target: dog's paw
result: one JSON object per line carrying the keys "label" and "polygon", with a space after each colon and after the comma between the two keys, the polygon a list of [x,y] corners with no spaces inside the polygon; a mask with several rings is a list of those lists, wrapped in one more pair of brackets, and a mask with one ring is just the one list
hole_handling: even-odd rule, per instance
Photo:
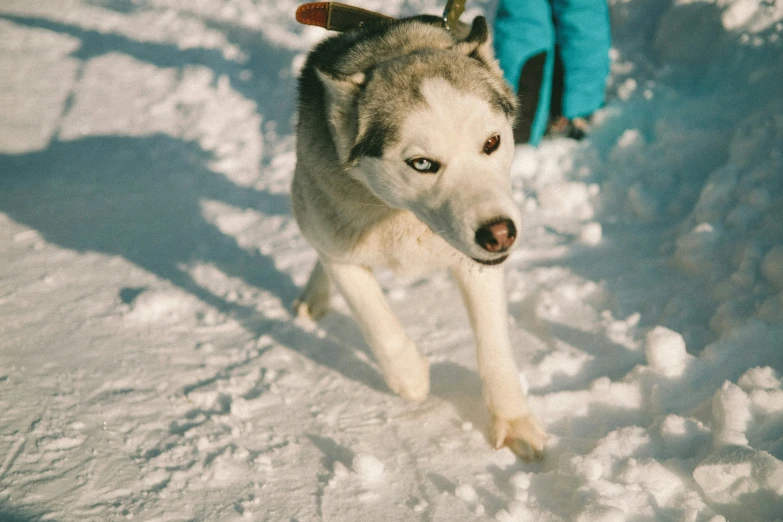
{"label": "dog's paw", "polygon": [[531,414],[526,416],[512,419],[504,419],[493,416],[491,430],[491,440],[496,450],[507,446],[525,461],[540,459],[543,455],[544,446],[548,436],[535,417]]}
{"label": "dog's paw", "polygon": [[312,299],[308,299],[308,296],[304,295],[294,301],[292,308],[295,315],[297,318],[308,317],[314,321],[320,320],[329,310],[329,303],[328,298]]}
{"label": "dog's paw", "polygon": [[418,353],[404,364],[395,364],[393,369],[383,369],[387,384],[395,393],[408,400],[415,402],[421,402],[425,400],[429,394],[430,384],[430,368],[427,359]]}

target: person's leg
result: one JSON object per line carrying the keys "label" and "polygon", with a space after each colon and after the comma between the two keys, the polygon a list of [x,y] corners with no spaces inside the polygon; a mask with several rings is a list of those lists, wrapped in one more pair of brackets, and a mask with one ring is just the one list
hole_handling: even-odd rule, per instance
{"label": "person's leg", "polygon": [[609,71],[609,52],[611,41],[607,0],[552,0],[557,46],[563,66],[563,82],[562,115],[569,119],[589,116],[604,103],[606,81]]}
{"label": "person's leg", "polygon": [[494,26],[496,54],[506,79],[516,91],[520,99],[520,115],[515,126],[515,138],[518,143],[527,141],[536,145],[545,132],[549,114],[552,70],[554,61],[553,51],[555,39],[551,7],[548,0],[500,0]]}
{"label": "person's leg", "polygon": [[563,105],[564,91],[565,87],[564,82],[564,69],[559,46],[555,46],[555,60],[552,78],[552,93],[550,109],[550,117],[546,133],[549,136],[558,136],[571,138],[576,140],[580,140],[586,136],[589,130],[590,116],[574,117],[570,119],[564,116]]}

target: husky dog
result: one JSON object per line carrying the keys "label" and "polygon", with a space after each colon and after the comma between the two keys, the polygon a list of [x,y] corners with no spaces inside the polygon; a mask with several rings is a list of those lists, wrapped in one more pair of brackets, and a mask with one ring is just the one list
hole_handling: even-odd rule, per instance
{"label": "husky dog", "polygon": [[477,16],[465,37],[454,36],[436,17],[422,16],[379,24],[328,38],[312,50],[301,73],[297,138],[297,161],[292,189],[293,210],[302,233],[317,251],[319,259],[300,298],[294,303],[296,313],[318,319],[327,311],[331,281],[341,291],[378,362],[389,388],[406,399],[422,402],[429,392],[429,364],[408,336],[387,303],[371,268],[379,265],[410,274],[448,268],[459,285],[474,330],[484,397],[492,417],[491,438],[496,448],[506,445],[525,459],[540,456],[547,436],[528,408],[510,346],[503,269],[490,266],[504,262],[514,242],[521,215],[511,196],[510,169],[514,148],[512,127],[516,101],[495,60],[486,19]]}

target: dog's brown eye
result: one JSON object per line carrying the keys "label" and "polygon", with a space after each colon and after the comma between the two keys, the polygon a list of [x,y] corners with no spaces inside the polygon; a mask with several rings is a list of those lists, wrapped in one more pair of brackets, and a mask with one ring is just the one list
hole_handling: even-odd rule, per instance
{"label": "dog's brown eye", "polygon": [[405,161],[410,167],[419,172],[424,173],[436,173],[440,169],[441,165],[436,161],[421,157],[416,158],[412,158]]}
{"label": "dog's brown eye", "polygon": [[500,144],[500,136],[496,134],[490,137],[485,143],[483,148],[483,152],[488,155],[492,153],[497,150]]}

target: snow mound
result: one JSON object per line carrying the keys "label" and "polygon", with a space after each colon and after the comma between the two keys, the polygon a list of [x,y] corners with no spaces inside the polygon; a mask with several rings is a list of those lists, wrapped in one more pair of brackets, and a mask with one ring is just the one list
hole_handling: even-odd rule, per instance
{"label": "snow mound", "polygon": [[145,291],[133,300],[125,314],[126,320],[141,323],[174,323],[194,315],[199,305],[191,296],[177,290],[172,289],[159,291]]}
{"label": "snow mound", "polygon": [[726,446],[711,455],[697,466],[693,474],[695,480],[703,492],[707,503],[717,511],[723,514],[731,521],[744,522],[779,519],[783,509],[783,463],[766,452],[740,446]]}
{"label": "snow mound", "polygon": [[383,480],[385,467],[382,462],[372,455],[361,453],[355,456],[352,462],[352,468],[361,478],[365,483],[372,484],[377,484]]}
{"label": "snow mound", "polygon": [[645,352],[647,360],[649,366],[663,374],[669,376],[680,376],[684,372],[691,357],[687,354],[685,342],[680,334],[662,326],[657,326],[646,335]]}

